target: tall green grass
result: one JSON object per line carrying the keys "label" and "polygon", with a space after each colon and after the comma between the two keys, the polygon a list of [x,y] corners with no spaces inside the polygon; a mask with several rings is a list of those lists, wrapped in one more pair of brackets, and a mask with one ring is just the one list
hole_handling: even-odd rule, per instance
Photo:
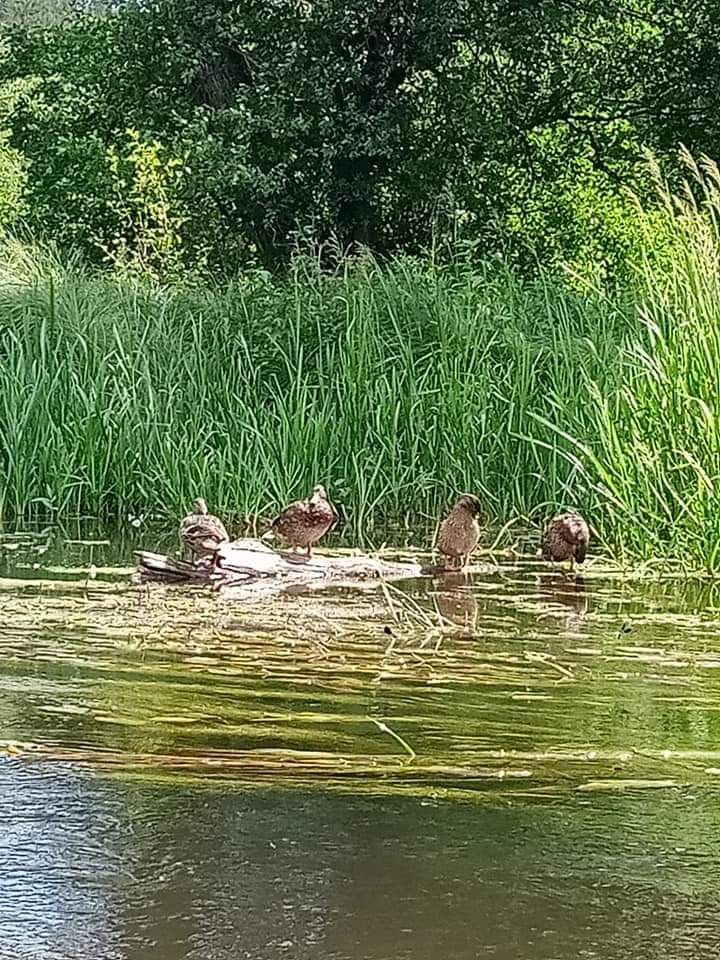
{"label": "tall green grass", "polygon": [[289,281],[278,283],[256,277],[221,290],[167,288],[85,275],[81,269],[43,262],[36,273],[0,286],[1,365],[0,370],[0,415],[3,468],[0,484],[3,513],[25,513],[35,500],[41,510],[47,501],[58,511],[122,514],[130,507],[178,513],[199,490],[221,511],[244,515],[267,509],[323,480],[359,528],[374,519],[396,518],[434,510],[458,489],[480,490],[495,518],[546,506],[572,487],[575,470],[554,451],[544,451],[522,438],[533,424],[531,412],[548,413],[558,397],[578,412],[583,404],[583,373],[616,363],[617,341],[608,333],[588,352],[585,341],[612,313],[584,297],[563,295],[541,283],[525,286],[510,276],[401,260],[382,268],[371,261],[347,265],[331,278],[300,262]]}
{"label": "tall green grass", "polygon": [[321,480],[343,507],[356,536],[389,519],[413,524],[439,510],[459,489],[479,492],[493,521],[539,517],[568,504],[585,511],[607,548],[634,558],[678,557],[695,567],[720,568],[720,233],[720,189],[716,168],[695,169],[700,199],[666,200],[662,258],[653,248],[655,233],[648,232],[648,252],[632,289],[610,292],[543,277],[527,281],[496,265],[481,267],[459,257],[449,265],[407,258],[381,265],[366,257],[347,262],[332,276],[301,259],[285,280],[255,275],[224,286],[173,286],[88,273],[81,265],[7,242],[0,254],[0,509],[4,517],[58,512],[123,517],[129,509],[177,516],[198,493],[229,518],[266,514]]}

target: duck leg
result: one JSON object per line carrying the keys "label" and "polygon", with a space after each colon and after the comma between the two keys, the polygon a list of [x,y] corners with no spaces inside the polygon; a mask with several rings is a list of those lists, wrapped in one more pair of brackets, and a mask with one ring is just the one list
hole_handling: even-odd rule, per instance
{"label": "duck leg", "polygon": [[295,563],[300,561],[303,559],[303,555],[300,551],[299,545],[295,544],[292,544],[287,559],[291,562]]}

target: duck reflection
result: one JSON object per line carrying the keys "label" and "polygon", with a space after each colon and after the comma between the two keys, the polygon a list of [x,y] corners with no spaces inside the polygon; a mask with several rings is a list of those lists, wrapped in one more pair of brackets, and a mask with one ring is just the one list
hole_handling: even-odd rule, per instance
{"label": "duck reflection", "polygon": [[538,599],[551,615],[561,620],[568,629],[579,628],[585,620],[589,607],[586,581],[581,576],[571,577],[566,577],[553,572],[539,575],[538,582]]}
{"label": "duck reflection", "polygon": [[445,576],[442,581],[442,588],[434,596],[434,601],[437,612],[446,620],[458,625],[470,632],[475,632],[478,618],[478,605],[476,597],[466,578],[459,574],[454,576]]}

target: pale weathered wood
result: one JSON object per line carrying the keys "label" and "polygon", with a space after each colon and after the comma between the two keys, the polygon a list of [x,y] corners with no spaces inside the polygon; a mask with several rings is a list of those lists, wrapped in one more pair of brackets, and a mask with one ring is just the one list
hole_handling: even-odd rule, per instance
{"label": "pale weathered wood", "polygon": [[222,546],[218,552],[217,565],[201,562],[194,564],[146,551],[136,551],[138,573],[142,579],[172,582],[202,583],[213,584],[219,587],[242,585],[252,589],[253,593],[274,593],[290,588],[306,587],[313,590],[328,585],[353,584],[383,580],[400,580],[429,575],[439,572],[436,567],[424,567],[416,563],[392,562],[364,555],[315,555],[309,560],[303,556],[273,550],[259,540],[241,539]]}

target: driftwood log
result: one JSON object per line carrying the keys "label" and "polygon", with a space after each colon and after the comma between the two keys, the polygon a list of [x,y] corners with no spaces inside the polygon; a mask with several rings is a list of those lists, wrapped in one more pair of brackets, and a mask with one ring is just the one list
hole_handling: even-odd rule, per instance
{"label": "driftwood log", "polygon": [[284,592],[288,590],[317,589],[328,586],[355,585],[381,580],[396,581],[431,575],[442,572],[442,568],[407,562],[392,562],[364,555],[315,555],[309,560],[304,557],[271,549],[259,540],[239,539],[220,548],[217,566],[206,563],[191,563],[163,555],[142,551],[135,552],[140,580],[173,583],[211,584],[217,587],[252,587],[252,594]]}

